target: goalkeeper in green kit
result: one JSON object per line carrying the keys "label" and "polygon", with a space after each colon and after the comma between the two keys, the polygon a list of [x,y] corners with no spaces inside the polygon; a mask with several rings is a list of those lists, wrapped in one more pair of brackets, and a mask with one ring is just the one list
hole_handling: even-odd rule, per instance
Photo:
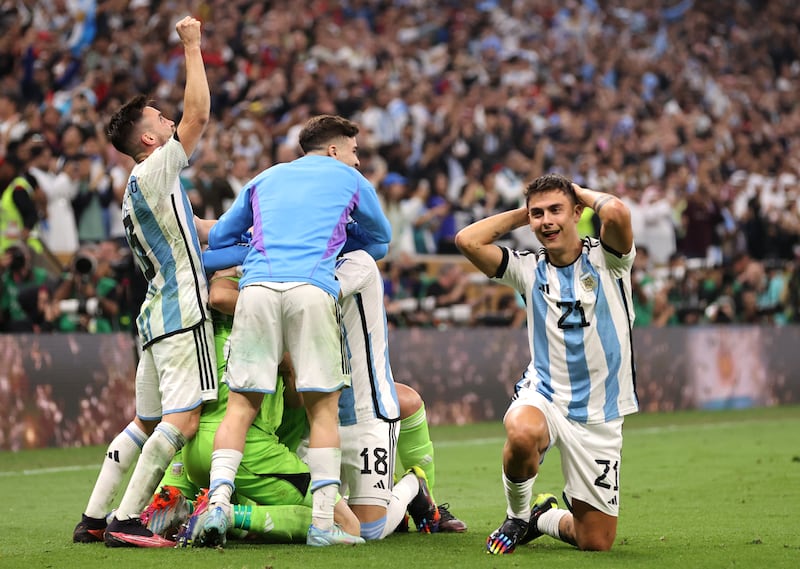
{"label": "goalkeeper in green kit", "polygon": [[[308,467],[294,452],[303,436],[307,425],[305,411],[292,385],[291,363],[285,357],[275,394],[266,394],[259,414],[248,431],[242,461],[237,473],[232,528],[245,531],[263,541],[279,543],[294,542],[305,543],[311,516],[310,472]],[[197,435],[176,456],[161,483],[162,488],[141,517],[150,530],[170,539],[176,538],[179,546],[201,545],[199,515],[207,505],[206,491],[210,484],[209,476],[214,435],[225,414],[228,391],[227,385],[220,382],[218,400],[204,405]],[[238,295],[238,277],[235,269],[225,269],[215,273],[211,280],[209,300],[212,308],[219,377],[223,374],[227,360],[228,340],[233,320],[232,315]],[[335,520],[347,533],[357,536],[359,532],[358,520],[341,499],[335,507]],[[197,496],[193,503],[187,500]]]}
{"label": "goalkeeper in green kit", "polygon": [[[241,530],[270,542],[304,542],[311,519],[310,475],[308,468],[294,452],[307,432],[307,419],[299,396],[293,388],[291,362],[285,357],[275,394],[265,395],[260,413],[248,432],[243,460],[235,480],[236,502],[233,507],[231,528]],[[179,545],[203,545],[198,521],[207,503],[206,493],[200,493],[194,507],[196,514],[187,522],[191,506],[185,498],[197,495],[199,489],[210,486],[209,474],[214,434],[225,413],[228,387],[221,381],[218,401],[204,407],[197,436],[173,462],[162,483],[163,488],[143,515],[150,530],[171,539],[180,528]],[[219,377],[223,376],[228,354],[227,343],[233,320],[232,315],[238,295],[236,271],[220,267],[230,267],[241,253],[241,245],[217,251],[208,250],[203,254],[206,269],[221,268],[211,279],[210,301],[213,311]],[[398,449],[401,466],[421,465],[432,487],[434,478],[433,448],[428,431],[424,406],[417,391],[397,383],[402,417]],[[348,534],[359,536],[359,521],[343,500],[335,508],[335,521]],[[440,504],[439,532],[464,532],[468,526],[448,512],[446,504]]]}

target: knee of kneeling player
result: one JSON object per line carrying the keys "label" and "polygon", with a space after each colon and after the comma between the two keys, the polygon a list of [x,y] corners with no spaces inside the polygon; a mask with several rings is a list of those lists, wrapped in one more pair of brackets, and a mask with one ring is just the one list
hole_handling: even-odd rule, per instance
{"label": "knee of kneeling player", "polygon": [[584,551],[608,551],[612,548],[615,538],[615,532],[597,531],[591,531],[583,535],[578,535],[576,540],[578,548]]}
{"label": "knee of kneeling player", "polygon": [[548,441],[547,431],[536,424],[529,424],[522,421],[515,421],[506,424],[507,444],[512,450],[529,451],[535,449],[537,450],[543,446],[547,447]]}
{"label": "knee of kneeling player", "polygon": [[405,384],[397,383],[395,385],[399,403],[400,411],[400,418],[404,419],[409,417],[418,411],[422,407],[423,403],[422,399],[418,392]]}

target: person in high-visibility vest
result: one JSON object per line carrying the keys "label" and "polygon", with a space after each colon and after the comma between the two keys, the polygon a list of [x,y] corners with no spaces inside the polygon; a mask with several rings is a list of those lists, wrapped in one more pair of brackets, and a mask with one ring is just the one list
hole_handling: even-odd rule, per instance
{"label": "person in high-visibility vest", "polygon": [[18,175],[4,188],[0,202],[0,254],[16,242],[25,242],[34,252],[40,253],[44,250],[38,236],[38,225],[40,221],[40,202],[46,199],[36,180],[28,171],[29,164],[45,152],[44,139],[37,133],[25,137],[9,151],[8,159],[13,161],[17,168]]}

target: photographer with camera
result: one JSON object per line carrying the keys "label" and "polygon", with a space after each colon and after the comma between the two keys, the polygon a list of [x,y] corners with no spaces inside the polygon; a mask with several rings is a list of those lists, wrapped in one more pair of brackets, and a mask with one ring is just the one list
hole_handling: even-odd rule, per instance
{"label": "photographer with camera", "polygon": [[70,267],[55,292],[53,299],[61,313],[57,326],[59,331],[70,332],[109,333],[117,328],[116,319],[119,313],[118,284],[113,277],[113,272],[107,261],[99,262],[93,253],[86,249],[80,249],[76,255]]}
{"label": "photographer with camera", "polygon": [[4,332],[43,332],[52,330],[54,317],[50,301],[53,284],[45,268],[32,266],[31,249],[20,241],[9,246],[0,256],[0,316],[0,329]]}

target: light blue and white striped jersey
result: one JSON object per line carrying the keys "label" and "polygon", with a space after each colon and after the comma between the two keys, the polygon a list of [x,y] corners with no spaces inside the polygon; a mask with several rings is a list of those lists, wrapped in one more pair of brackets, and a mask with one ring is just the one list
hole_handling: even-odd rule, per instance
{"label": "light blue and white striped jersey", "polygon": [[341,298],[342,316],[348,354],[350,360],[352,381],[351,388],[340,391],[339,408],[340,425],[349,426],[369,419],[378,418],[390,422],[399,421],[400,411],[389,356],[388,331],[383,297],[384,293],[382,277],[374,260],[365,250],[355,250],[342,256],[336,263],[336,275],[341,285]]}
{"label": "light blue and white striped jersey", "polygon": [[303,282],[312,284],[338,297],[339,285],[334,276],[335,261],[346,239],[346,225],[350,215],[358,223],[361,231],[374,243],[388,243],[391,238],[391,227],[382,210],[375,190],[367,179],[354,168],[328,156],[307,155],[291,162],[277,164],[265,170],[246,184],[228,211],[223,214],[209,233],[209,246],[214,249],[221,249],[241,241],[242,234],[253,227],[251,246],[244,262],[240,288],[254,283],[273,282]]}
{"label": "light blue and white striped jersey", "polygon": [[516,388],[531,387],[556,404],[566,417],[582,423],[602,423],[638,411],[636,392],[631,330],[634,318],[631,296],[630,272],[635,254],[635,246],[628,254],[620,256],[605,249],[597,239],[586,238],[580,257],[571,265],[560,267],[551,264],[543,247],[537,253],[513,251],[503,248],[503,261],[497,273],[498,281],[516,288],[525,298],[532,360]]}
{"label": "light blue and white striped jersey", "polygon": [[128,242],[138,264],[148,281],[148,289],[137,319],[137,325],[144,348],[165,336],[193,328],[208,317],[208,286],[201,259],[201,250],[190,203],[179,182],[179,172],[189,164],[182,144],[174,137],[134,167],[129,177],[122,204],[122,216]]}

